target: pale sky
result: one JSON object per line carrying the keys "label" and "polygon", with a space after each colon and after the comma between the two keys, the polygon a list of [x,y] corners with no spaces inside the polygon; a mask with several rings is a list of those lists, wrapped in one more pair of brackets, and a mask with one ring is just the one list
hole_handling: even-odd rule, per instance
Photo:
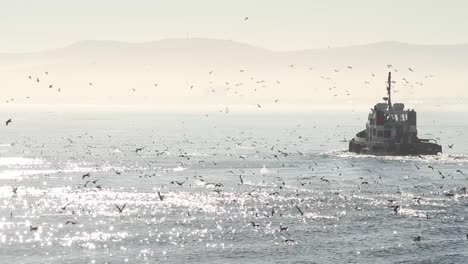
{"label": "pale sky", "polygon": [[[304,0],[110,0],[0,0],[0,53],[36,51],[61,47],[83,40],[114,40],[130,42],[144,42],[170,38],[213,38],[234,40],[273,50],[289,50],[343,46],[384,41],[396,41],[420,44],[451,44],[468,43],[468,1],[458,0],[435,1],[429,0],[393,0],[389,1],[373,0],[328,0],[324,1]],[[244,17],[250,18],[244,22]]]}

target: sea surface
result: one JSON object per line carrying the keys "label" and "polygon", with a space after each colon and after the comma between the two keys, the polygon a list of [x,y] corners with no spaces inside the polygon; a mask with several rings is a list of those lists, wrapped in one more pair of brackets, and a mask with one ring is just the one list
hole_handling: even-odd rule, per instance
{"label": "sea surface", "polygon": [[365,127],[367,112],[337,112],[317,111],[301,113],[265,113],[260,110],[254,113],[219,112],[195,113],[170,113],[161,111],[117,109],[17,109],[1,108],[0,120],[14,119],[10,126],[0,126],[0,263],[468,263],[468,196],[466,190],[468,183],[468,128],[467,113],[445,112],[418,113],[420,137],[435,138],[443,145],[444,155],[419,157],[375,157],[347,153],[348,140]]}

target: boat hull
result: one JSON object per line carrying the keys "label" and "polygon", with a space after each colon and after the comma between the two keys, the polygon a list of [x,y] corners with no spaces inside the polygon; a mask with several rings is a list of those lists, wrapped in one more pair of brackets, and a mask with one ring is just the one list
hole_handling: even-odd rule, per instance
{"label": "boat hull", "polygon": [[375,155],[390,156],[396,156],[419,155],[436,155],[442,152],[442,146],[435,143],[429,142],[423,142],[403,144],[395,143],[383,143],[367,142],[357,141],[353,138],[349,143],[349,151],[359,154]]}

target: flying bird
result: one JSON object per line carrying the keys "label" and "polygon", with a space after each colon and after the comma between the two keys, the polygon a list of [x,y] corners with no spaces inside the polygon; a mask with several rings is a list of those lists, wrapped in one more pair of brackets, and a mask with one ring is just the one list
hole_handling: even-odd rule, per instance
{"label": "flying bird", "polygon": [[299,212],[301,215],[302,216],[304,216],[304,212],[300,209],[302,208],[300,208],[296,205],[295,207]]}
{"label": "flying bird", "polygon": [[242,175],[239,175],[240,183],[240,184],[244,184]]}
{"label": "flying bird", "polygon": [[120,208],[117,204],[116,207],[119,211],[119,213],[122,213],[124,209],[126,206],[126,204],[125,204],[121,207]]}
{"label": "flying bird", "polygon": [[254,223],[256,222],[251,222],[252,226],[255,227],[260,227],[260,224]]}
{"label": "flying bird", "polygon": [[143,150],[145,148],[141,147],[143,148],[139,148],[135,149],[136,154],[137,153]]}
{"label": "flying bird", "polygon": [[161,195],[162,194],[158,191],[157,193],[160,200],[163,201],[164,197],[165,196]]}

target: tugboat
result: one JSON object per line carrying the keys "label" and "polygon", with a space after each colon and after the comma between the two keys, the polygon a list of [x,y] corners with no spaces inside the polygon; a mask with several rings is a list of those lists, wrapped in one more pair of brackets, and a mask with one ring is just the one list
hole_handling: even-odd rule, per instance
{"label": "tugboat", "polygon": [[404,156],[409,155],[436,155],[442,152],[442,147],[434,139],[420,139],[417,135],[417,113],[412,109],[405,109],[405,104],[399,103],[392,104],[391,97],[391,73],[389,71],[387,87],[388,96],[383,98],[386,103],[377,103],[369,114],[366,129],[356,134],[356,137],[349,141],[349,151],[360,154]]}

